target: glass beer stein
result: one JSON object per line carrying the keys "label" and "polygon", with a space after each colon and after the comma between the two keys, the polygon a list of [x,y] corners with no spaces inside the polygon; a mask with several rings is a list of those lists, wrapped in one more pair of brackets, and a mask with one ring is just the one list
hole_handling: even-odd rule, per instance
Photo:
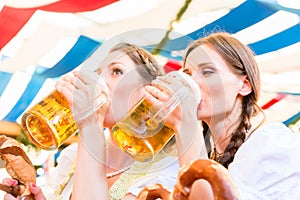
{"label": "glass beer stein", "polygon": [[172,98],[160,109],[155,108],[147,99],[143,98],[128,112],[129,113],[113,126],[113,138],[118,146],[136,160],[139,161],[144,162],[152,160],[157,153],[164,148],[165,145],[171,140],[175,133],[173,129],[166,124],[164,122],[168,114],[170,114],[180,103],[183,98],[190,92],[196,92],[193,90],[197,90],[195,96],[200,102],[200,96],[201,96],[199,88],[190,76],[182,72],[174,71],[165,76],[179,76],[183,78],[187,84],[184,84],[174,93]]}
{"label": "glass beer stein", "polygon": [[[79,131],[76,125],[71,111],[67,99],[63,95],[56,90],[54,90],[48,95],[30,109],[25,112],[22,116],[21,123],[22,128],[28,137],[32,142],[34,144],[40,148],[46,150],[52,150],[56,149],[71,136],[75,135]],[[100,107],[106,102],[107,98],[107,94],[102,93],[95,99],[94,104],[82,111],[76,116],[79,120],[87,117]],[[100,82],[101,87],[107,87],[104,81]]]}

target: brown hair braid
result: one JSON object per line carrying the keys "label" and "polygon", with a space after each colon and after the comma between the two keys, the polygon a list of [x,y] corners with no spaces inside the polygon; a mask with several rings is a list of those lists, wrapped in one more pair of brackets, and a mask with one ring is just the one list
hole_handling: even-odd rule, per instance
{"label": "brown hair braid", "polygon": [[[243,44],[238,40],[233,37],[229,34],[225,32],[221,32],[217,33],[213,33],[207,37],[201,38],[192,43],[189,47],[186,52],[185,59],[186,59],[189,53],[198,46],[204,44],[208,45],[216,50],[221,57],[231,66],[235,73],[239,75],[246,75],[252,87],[252,92],[246,96],[243,97],[242,104],[241,121],[237,128],[232,134],[228,145],[227,145],[223,154],[217,161],[227,168],[229,164],[233,161],[235,154],[239,148],[244,142],[246,138],[246,132],[251,128],[251,124],[250,120],[252,116],[256,115],[258,112],[262,112],[262,109],[258,106],[257,102],[259,97],[260,91],[260,75],[259,71],[258,66],[255,60],[253,51],[247,46]],[[183,61],[185,65],[186,60]]]}
{"label": "brown hair braid", "polygon": [[110,52],[121,51],[125,52],[137,65],[138,66],[137,68],[139,72],[146,80],[150,81],[154,79],[158,76],[160,75],[164,75],[164,71],[162,66],[160,65],[152,54],[145,50],[133,44],[125,43],[120,43],[116,45],[110,50]]}

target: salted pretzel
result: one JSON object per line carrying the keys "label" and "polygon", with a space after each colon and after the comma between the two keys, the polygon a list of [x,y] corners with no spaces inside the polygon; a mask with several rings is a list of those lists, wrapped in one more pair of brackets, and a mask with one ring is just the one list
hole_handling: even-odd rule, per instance
{"label": "salted pretzel", "polygon": [[153,200],[160,199],[167,200],[171,199],[171,191],[170,191],[161,184],[157,183],[157,184],[145,187],[139,194],[136,199],[137,200]]}
{"label": "salted pretzel", "polygon": [[[189,199],[191,188],[194,182],[201,179],[208,181],[211,186],[213,193],[214,199],[221,200],[237,200],[238,198],[237,190],[229,174],[227,169],[220,164],[213,160],[210,159],[206,160],[198,160],[192,161],[183,166],[179,171],[178,176],[177,182],[174,188],[174,191],[171,192],[162,185],[160,184],[156,184],[152,186],[145,187],[139,194],[137,198],[139,200],[153,200],[157,199],[168,200],[185,200]],[[198,195],[201,196],[201,194]]]}
{"label": "salted pretzel", "polygon": [[18,185],[14,186],[9,186],[0,184],[0,189],[6,192],[11,194],[16,197],[19,197],[19,199],[28,200],[33,200],[34,197],[29,190],[29,183],[31,182],[36,183],[36,173],[35,168],[18,141],[12,138],[2,135],[0,137],[0,158],[6,162],[6,169],[9,175],[14,179],[18,180]]}

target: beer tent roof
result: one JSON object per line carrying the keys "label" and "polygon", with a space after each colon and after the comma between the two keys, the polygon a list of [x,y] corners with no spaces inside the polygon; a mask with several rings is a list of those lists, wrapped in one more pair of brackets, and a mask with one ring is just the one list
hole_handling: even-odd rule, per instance
{"label": "beer tent roof", "polygon": [[[0,119],[7,121],[18,122],[22,113],[52,89],[56,79],[79,66],[97,53],[97,49],[103,42],[116,35],[134,30],[149,29],[149,31],[158,29],[166,31],[185,1],[161,0],[125,0],[117,1],[107,0],[103,1],[93,0],[79,1],[63,0],[57,1],[53,0],[33,1],[8,0],[1,2],[2,9],[0,15],[0,49],[1,62],[0,67]],[[254,51],[262,73],[263,92],[261,102],[269,113],[272,121],[286,121],[299,114],[300,108],[299,104],[300,84],[298,80],[300,73],[300,26],[299,22],[300,10],[299,3],[288,7],[280,1],[270,0],[235,0],[231,1],[215,0],[206,1],[202,0],[193,0],[174,28],[174,32],[181,34],[171,38],[164,47],[167,51],[162,51],[160,56],[174,63],[180,62],[180,57],[178,53],[183,50],[191,39],[195,39],[215,30],[226,30],[249,45]],[[156,46],[155,42],[148,41],[145,47],[150,49]],[[142,34],[135,37],[143,37]]]}

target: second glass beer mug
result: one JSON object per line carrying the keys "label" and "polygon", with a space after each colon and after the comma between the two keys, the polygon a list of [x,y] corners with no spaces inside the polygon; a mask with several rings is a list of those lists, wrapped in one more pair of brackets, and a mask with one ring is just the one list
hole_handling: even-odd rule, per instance
{"label": "second glass beer mug", "polygon": [[[21,124],[22,128],[33,144],[44,150],[52,150],[56,149],[71,136],[78,133],[78,129],[75,123],[70,107],[66,98],[60,93],[56,89],[48,95],[30,109],[24,113],[21,120]],[[101,93],[95,100],[93,105],[79,113],[78,114],[77,118],[83,119],[93,113],[97,109],[101,107],[107,100],[107,94]],[[100,82],[100,87],[104,87],[107,89],[106,83],[102,79]]]}
{"label": "second glass beer mug", "polygon": [[171,140],[175,133],[173,129],[166,124],[164,122],[168,114],[170,114],[180,103],[183,98],[190,92],[193,92],[199,102],[201,96],[199,88],[190,76],[182,72],[174,71],[165,76],[174,76],[181,77],[185,82],[173,95],[173,96],[161,109],[157,109],[146,99],[142,99],[129,111],[127,115],[114,125],[113,130],[113,137],[117,145],[136,160],[143,162],[152,160],[157,153],[164,148],[165,145]]}

